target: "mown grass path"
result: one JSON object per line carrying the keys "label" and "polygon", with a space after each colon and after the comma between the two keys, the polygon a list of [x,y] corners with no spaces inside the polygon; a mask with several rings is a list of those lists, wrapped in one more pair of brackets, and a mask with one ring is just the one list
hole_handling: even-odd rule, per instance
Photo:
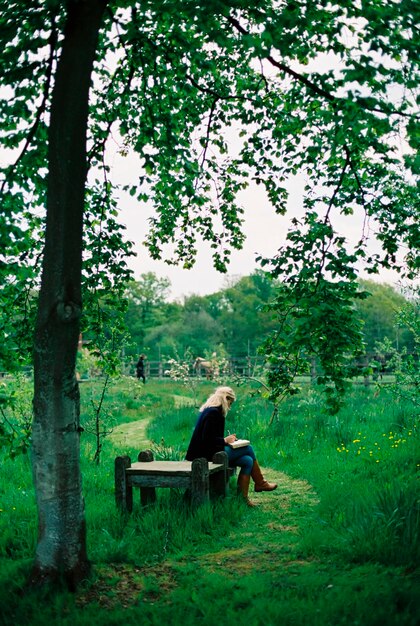
{"label": "mown grass path", "polygon": [[[299,518],[318,502],[316,495],[307,482],[290,478],[282,473],[267,471],[270,479],[278,482],[278,489],[270,494],[251,493],[252,500],[258,504],[258,509],[249,509],[234,495],[234,481],[232,481],[230,498],[243,508],[243,516],[239,525],[232,528],[231,533],[220,538],[220,542],[195,546],[193,555],[189,554],[175,559],[170,558],[152,567],[141,569],[121,564],[101,566],[97,568],[97,579],[88,592],[79,594],[79,604],[95,602],[106,608],[138,604],[140,597],[143,602],[155,604],[159,602],[171,603],[171,593],[183,583],[184,576],[196,570],[204,581],[208,576],[233,580],[259,572],[272,572],[280,568],[292,575],[300,568],[305,567],[308,562],[301,559],[297,553],[296,546],[299,534]],[[147,443],[146,439],[138,439],[139,443]],[[141,433],[139,428],[134,432]]]}
{"label": "mown grass path", "polygon": [[151,418],[144,418],[144,419],[123,424],[118,425],[110,435],[110,440],[116,448],[134,447],[139,449],[139,451],[150,446],[150,442],[147,438],[146,431]]}
{"label": "mown grass path", "polygon": [[[151,443],[146,434],[148,425],[153,417],[151,413],[140,420],[129,421],[118,425],[110,435],[110,440],[116,448],[132,447],[138,449],[139,451],[150,446]],[[179,408],[183,406],[194,406],[194,402],[190,397],[179,395],[173,395],[174,408]]]}

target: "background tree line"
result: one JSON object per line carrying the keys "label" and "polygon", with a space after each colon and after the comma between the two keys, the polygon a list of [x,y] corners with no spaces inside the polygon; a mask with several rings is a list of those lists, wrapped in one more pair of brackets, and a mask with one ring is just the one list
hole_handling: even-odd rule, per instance
{"label": "background tree line", "polygon": [[[127,307],[125,318],[129,339],[125,354],[134,358],[141,351],[154,360],[184,354],[187,349],[195,356],[208,354],[218,350],[236,357],[255,355],[259,347],[276,328],[278,324],[276,314],[267,307],[275,297],[278,281],[262,270],[257,270],[251,275],[239,278],[228,286],[210,295],[190,295],[174,301],[169,301],[170,283],[168,279],[158,277],[152,272],[142,274],[139,279],[129,283],[126,293]],[[354,305],[363,324],[363,331],[366,353],[375,353],[378,344],[386,339],[397,349],[412,352],[414,348],[412,335],[408,328],[400,328],[395,325],[395,315],[407,301],[405,296],[390,285],[362,279],[359,286],[370,294],[365,300],[355,300]]]}
{"label": "background tree line", "polygon": [[[214,293],[202,296],[193,294],[174,300],[170,299],[171,281],[152,272],[142,273],[138,280],[129,280],[124,291],[125,303],[120,300],[116,311],[114,299],[101,298],[100,315],[96,314],[96,324],[91,324],[98,304],[86,298],[84,343],[98,345],[98,334],[102,335],[102,342],[114,343],[115,352],[120,352],[123,347],[126,358],[134,361],[143,351],[151,361],[183,356],[188,351],[194,356],[205,356],[214,352],[240,358],[256,355],[260,346],[279,326],[278,314],[269,307],[275,296],[279,281],[263,270],[257,270],[250,275],[231,280],[228,286]],[[409,328],[395,324],[395,316],[408,301],[404,294],[391,285],[368,280],[359,280],[360,288],[370,295],[365,299],[355,300],[354,306],[363,326],[363,336],[366,354],[377,353],[379,344],[387,340],[397,351],[415,352],[413,335]],[[118,337],[114,336],[116,320],[122,313],[124,317],[125,331],[119,328]],[[38,294],[34,290],[28,299],[28,307],[32,308]],[[8,371],[8,362],[0,356],[0,371]],[[23,363],[31,366],[31,353],[28,349]]]}

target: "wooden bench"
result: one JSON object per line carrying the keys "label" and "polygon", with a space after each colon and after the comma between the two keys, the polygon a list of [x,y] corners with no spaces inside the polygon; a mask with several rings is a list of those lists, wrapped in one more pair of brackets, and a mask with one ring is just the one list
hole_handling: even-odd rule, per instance
{"label": "wooden bench", "polygon": [[143,506],[156,501],[156,488],[161,487],[186,489],[191,498],[191,504],[195,507],[216,497],[225,497],[227,491],[229,478],[233,471],[228,467],[228,460],[226,452],[219,452],[214,455],[212,462],[208,462],[204,457],[193,461],[155,461],[151,450],[146,450],[139,453],[137,462],[132,464],[130,457],[124,456],[115,458],[115,496],[117,508],[125,512],[131,512],[133,507],[133,487],[138,487],[140,491],[140,501]]}

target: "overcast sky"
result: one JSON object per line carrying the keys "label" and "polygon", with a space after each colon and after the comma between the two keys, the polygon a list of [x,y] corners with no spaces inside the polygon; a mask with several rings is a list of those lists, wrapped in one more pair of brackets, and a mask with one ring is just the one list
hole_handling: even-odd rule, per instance
{"label": "overcast sky", "polygon": [[[136,243],[134,249],[137,256],[128,260],[137,280],[143,272],[153,272],[160,277],[167,277],[171,282],[170,299],[178,299],[191,294],[203,295],[216,292],[226,286],[231,279],[250,274],[261,266],[255,261],[258,255],[272,257],[284,242],[292,215],[298,217],[303,214],[302,197],[303,179],[297,176],[288,186],[290,193],[287,216],[277,215],[267,199],[262,187],[255,185],[241,193],[240,199],[245,211],[243,228],[247,238],[241,251],[232,251],[231,260],[227,274],[222,274],[213,268],[209,244],[199,241],[199,251],[195,267],[190,270],[168,265],[163,261],[154,261],[143,244],[148,228],[148,219],[153,213],[152,208],[138,202],[128,194],[122,197],[120,204],[121,220],[127,227],[128,238]],[[121,157],[116,152],[109,160],[116,179],[123,184],[136,182],[141,172],[140,161],[135,157]],[[364,215],[356,215],[349,217],[337,217],[335,224],[348,238],[350,242],[355,243],[361,238]],[[362,277],[396,285],[398,274],[384,270],[379,276],[374,277],[361,273]]]}
{"label": "overcast sky", "polygon": [[[277,215],[268,201],[262,186],[252,185],[240,194],[240,202],[244,209],[244,221],[243,228],[246,238],[242,251],[233,250],[227,274],[223,274],[214,269],[209,245],[205,242],[198,241],[199,250],[194,268],[188,270],[151,259],[147,249],[143,244],[148,230],[148,219],[154,214],[151,205],[139,204],[137,200],[127,194],[122,194],[119,205],[121,222],[127,227],[127,238],[134,242],[135,256],[128,260],[129,266],[134,272],[134,278],[139,279],[142,273],[153,272],[159,277],[166,277],[171,281],[170,299],[179,299],[192,294],[203,295],[213,293],[227,286],[234,279],[250,274],[260,267],[256,260],[256,256],[273,257],[279,248],[284,244],[291,217],[303,216],[302,191],[305,181],[300,177],[294,177],[287,186],[290,192],[287,215],[283,216]],[[119,154],[119,146],[111,139],[107,159],[112,171],[111,176],[114,183],[135,185],[142,173],[141,162],[137,155],[124,157]],[[337,217],[334,226],[347,237],[350,242],[355,243],[361,238],[364,215],[356,215],[349,217]],[[379,276],[374,277],[361,272],[361,277],[396,285],[399,279],[397,273],[383,270]],[[4,150],[0,150],[0,164],[9,161],[10,157]]]}
{"label": "overcast sky", "polygon": [[[153,272],[160,277],[168,277],[171,283],[170,299],[178,299],[191,294],[203,295],[218,291],[228,284],[233,278],[248,275],[260,266],[255,260],[258,255],[272,257],[285,240],[291,217],[303,215],[302,198],[303,178],[295,177],[287,187],[290,193],[286,217],[277,215],[269,204],[262,186],[252,186],[240,195],[240,201],[245,211],[243,228],[246,238],[242,251],[232,251],[227,275],[217,272],[213,267],[209,245],[204,242],[198,242],[199,250],[194,268],[190,270],[172,266],[160,261],[153,261],[143,243],[148,229],[148,220],[153,214],[151,206],[140,204],[128,194],[122,195],[119,205],[121,222],[126,225],[128,238],[135,243],[134,249],[136,256],[129,259],[128,263],[134,272],[134,276],[137,280],[142,273]],[[135,155],[124,157],[120,155],[118,142],[111,136],[108,145],[107,162],[112,171],[111,176],[113,183],[135,185],[142,173],[141,160]],[[349,217],[337,217],[333,225],[353,243],[357,242],[362,234],[364,216],[360,214]],[[336,65],[336,61],[329,53],[312,60],[309,69],[326,70]],[[374,277],[361,273],[361,277],[394,284],[398,283],[398,274],[384,270],[379,276]],[[9,161],[12,157],[0,148],[0,163]]]}

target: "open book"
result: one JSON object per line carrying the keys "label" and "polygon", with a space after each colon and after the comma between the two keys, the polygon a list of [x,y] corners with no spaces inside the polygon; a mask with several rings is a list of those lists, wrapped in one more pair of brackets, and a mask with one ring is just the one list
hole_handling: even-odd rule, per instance
{"label": "open book", "polygon": [[246,439],[237,439],[237,440],[229,444],[233,449],[244,447],[249,445],[250,443],[250,441]]}

